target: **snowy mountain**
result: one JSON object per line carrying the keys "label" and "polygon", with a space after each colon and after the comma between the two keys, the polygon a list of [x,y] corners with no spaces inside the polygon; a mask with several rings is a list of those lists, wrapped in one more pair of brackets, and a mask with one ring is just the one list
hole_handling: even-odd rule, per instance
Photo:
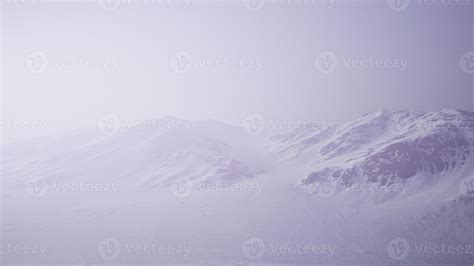
{"label": "snowy mountain", "polygon": [[284,130],[274,135],[269,136],[267,141],[266,148],[272,152],[274,152],[285,155],[287,159],[295,158],[305,152],[312,151],[318,148],[320,144],[334,134],[337,128],[334,123],[324,122],[315,123],[310,127],[300,127]]}
{"label": "snowy mountain", "polygon": [[[381,110],[345,124],[315,123],[310,127],[299,127],[283,131],[269,137],[248,135],[244,129],[213,121],[188,121],[166,118],[116,128],[112,123],[103,127],[75,130],[56,136],[35,139],[3,146],[0,163],[2,204],[0,226],[3,243],[19,243],[23,240],[44,248],[45,254],[1,254],[2,263],[87,264],[145,264],[149,263],[206,265],[277,264],[299,265],[326,264],[386,265],[400,263],[409,265],[432,264],[472,265],[472,253],[433,254],[419,251],[421,245],[436,247],[441,245],[466,246],[472,244],[474,184],[473,160],[474,130],[474,113],[456,110],[445,110],[429,113]],[[410,248],[409,254],[392,251],[394,241],[398,243],[395,247]],[[189,191],[188,182],[209,185]],[[165,250],[188,250],[184,252],[159,252]],[[300,247],[312,252],[298,253]],[[155,246],[163,248],[147,254]],[[187,185],[176,188],[176,183]]]}
{"label": "snowy mountain", "polygon": [[[299,127],[270,136],[266,142],[246,134],[243,129],[214,121],[189,122],[175,118],[163,118],[147,125],[180,124],[188,122],[188,126],[170,128],[153,126],[124,127],[114,134],[106,135],[93,128],[72,131],[61,135],[12,144],[3,147],[1,166],[4,186],[21,187],[31,178],[44,175],[53,181],[68,180],[114,182],[123,183],[123,187],[146,189],[168,186],[175,181],[190,180],[201,182],[237,182],[254,178],[279,163],[269,161],[275,154],[287,160],[295,160],[310,168],[307,176],[300,180],[298,186],[308,192],[317,192],[321,184],[335,183],[339,190],[346,190],[355,185],[367,184],[387,188],[410,184],[413,189],[433,183],[445,175],[464,176],[472,171],[471,166],[474,141],[474,113],[457,110],[445,110],[425,114],[420,112],[381,110],[342,125],[327,123],[312,124],[312,127]],[[292,168],[302,168],[297,162]]]}
{"label": "snowy mountain", "polygon": [[[117,133],[104,135],[98,129],[90,128],[73,131],[57,136],[16,143],[3,147],[1,167],[4,186],[22,187],[29,179],[44,175],[50,182],[75,182],[79,181],[96,182],[110,182],[121,183],[123,188],[134,188],[148,189],[168,185],[173,182],[183,180],[222,182],[236,182],[254,177],[256,172],[260,171],[257,158],[258,152],[253,140],[238,128],[212,121],[191,122],[172,118],[166,118],[148,122],[148,126],[134,127],[122,127]],[[171,125],[173,120],[182,123],[189,123],[189,127],[158,127],[158,125]]]}
{"label": "snowy mountain", "polygon": [[438,181],[443,178],[459,179],[472,172],[474,123],[474,113],[456,110],[446,110],[425,114],[402,111],[388,111],[384,110],[367,115],[356,121],[342,126],[322,147],[315,157],[327,163],[320,163],[325,166],[310,173],[302,179],[300,185],[307,191],[314,192],[322,182],[336,183],[340,190],[350,190],[353,185],[365,184],[388,188],[401,185],[405,186],[410,185],[413,190]]}

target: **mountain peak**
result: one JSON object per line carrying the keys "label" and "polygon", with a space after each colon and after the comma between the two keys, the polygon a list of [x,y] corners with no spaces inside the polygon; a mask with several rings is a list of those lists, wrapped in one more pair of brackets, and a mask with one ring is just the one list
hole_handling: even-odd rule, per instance
{"label": "mountain peak", "polygon": [[474,117],[474,112],[464,110],[460,109],[450,108],[446,108],[434,113],[455,116],[470,116]]}
{"label": "mountain peak", "polygon": [[396,116],[407,115],[411,114],[420,116],[425,114],[425,112],[417,110],[412,110],[414,111],[403,109],[379,109],[373,112],[369,112],[364,114],[363,117],[380,117],[384,116],[387,117]]}

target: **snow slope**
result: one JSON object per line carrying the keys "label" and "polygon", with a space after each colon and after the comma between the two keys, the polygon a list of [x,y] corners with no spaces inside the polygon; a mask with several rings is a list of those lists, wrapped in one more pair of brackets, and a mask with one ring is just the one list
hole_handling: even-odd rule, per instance
{"label": "snow slope", "polygon": [[188,130],[181,128],[166,129],[156,128],[123,128],[115,134],[105,136],[95,129],[84,129],[49,138],[43,138],[10,145],[3,148],[1,167],[4,186],[22,186],[31,178],[44,175],[52,182],[66,181],[113,182],[120,183],[123,188],[141,188],[148,189],[162,185],[167,185],[179,179],[190,180],[200,179],[227,182],[233,182],[251,178],[260,170],[256,156],[258,147],[240,129],[210,121],[193,122]]}
{"label": "snow slope", "polygon": [[[111,135],[105,135],[94,128],[75,130],[61,135],[2,146],[1,170],[1,245],[39,246],[44,248],[45,254],[17,253],[2,249],[1,263],[87,264],[162,264],[237,265],[270,264],[299,265],[329,264],[338,265],[385,265],[392,264],[473,265],[473,253],[431,253],[424,248],[445,245],[458,247],[472,245],[473,196],[471,182],[473,178],[473,113],[456,110],[445,110],[425,114],[417,112],[381,110],[346,124],[288,130],[266,138],[247,135],[243,129],[212,121],[192,122],[188,130],[155,128],[124,128]],[[163,248],[150,251],[152,244]]]}
{"label": "snow slope", "polygon": [[[472,173],[472,163],[474,124],[474,113],[455,110],[444,110],[423,115],[418,113],[381,111],[365,116],[361,119],[345,126],[324,146],[316,156],[327,162],[327,166],[317,169],[301,180],[300,185],[311,192],[310,187],[317,190],[321,182],[337,183],[339,190],[350,190],[353,185],[373,185],[390,191],[390,187],[403,186],[410,186],[411,192],[423,191],[423,187],[432,185],[442,178],[448,178],[459,183],[466,173]],[[398,126],[391,130],[395,120]],[[327,147],[332,147],[330,153],[327,152]],[[452,193],[460,193],[458,189]]]}

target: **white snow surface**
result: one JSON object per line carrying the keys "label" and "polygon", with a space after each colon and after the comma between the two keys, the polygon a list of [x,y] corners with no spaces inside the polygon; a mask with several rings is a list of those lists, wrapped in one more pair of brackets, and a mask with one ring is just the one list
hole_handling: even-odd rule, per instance
{"label": "white snow surface", "polygon": [[[474,113],[448,109],[430,113],[408,111],[380,110],[343,125],[323,125],[319,128],[296,128],[271,135],[250,136],[241,128],[214,121],[195,121],[189,131],[152,129],[124,129],[111,136],[104,136],[94,128],[81,129],[54,136],[15,143],[2,147],[0,165],[1,181],[1,263],[85,264],[132,264],[249,265],[257,264],[298,265],[332,264],[378,265],[397,264],[420,265],[474,265],[474,253],[449,252],[429,253],[424,247],[474,245],[474,198],[469,181],[474,179]],[[406,239],[409,244],[409,254],[394,259],[391,241],[398,238]],[[248,256],[246,240],[260,238],[264,244],[264,255],[256,257]],[[103,254],[102,247],[103,241],[111,238],[118,241],[120,249],[114,258]],[[44,255],[9,251],[7,246],[44,246]],[[153,245],[163,246],[158,252],[143,251]],[[176,251],[186,249],[190,251],[185,254]]]}

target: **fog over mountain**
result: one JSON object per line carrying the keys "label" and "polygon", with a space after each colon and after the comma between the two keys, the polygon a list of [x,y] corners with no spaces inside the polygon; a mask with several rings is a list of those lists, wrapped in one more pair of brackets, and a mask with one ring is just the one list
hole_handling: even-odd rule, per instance
{"label": "fog over mountain", "polygon": [[472,1],[460,0],[151,0],[0,0],[0,264],[10,265],[412,265],[474,265],[474,9]]}
{"label": "fog over mountain", "polygon": [[[18,263],[31,261],[70,263],[74,262],[97,263],[103,261],[144,263],[157,260],[163,263],[305,263],[350,263],[373,264],[400,261],[411,263],[436,262],[465,264],[472,260],[472,253],[439,253],[432,255],[420,244],[434,248],[459,248],[471,245],[472,236],[465,233],[473,230],[472,186],[473,182],[474,113],[455,109],[427,113],[381,109],[346,124],[320,123],[295,123],[293,128],[269,129],[270,120],[251,128],[244,120],[241,128],[214,121],[189,121],[171,117],[125,125],[108,117],[91,127],[54,136],[34,139],[4,146],[1,163],[2,185],[3,239],[13,243],[18,239],[29,238],[46,250],[44,255],[6,256],[6,261]],[[67,242],[72,237],[77,241]]]}

